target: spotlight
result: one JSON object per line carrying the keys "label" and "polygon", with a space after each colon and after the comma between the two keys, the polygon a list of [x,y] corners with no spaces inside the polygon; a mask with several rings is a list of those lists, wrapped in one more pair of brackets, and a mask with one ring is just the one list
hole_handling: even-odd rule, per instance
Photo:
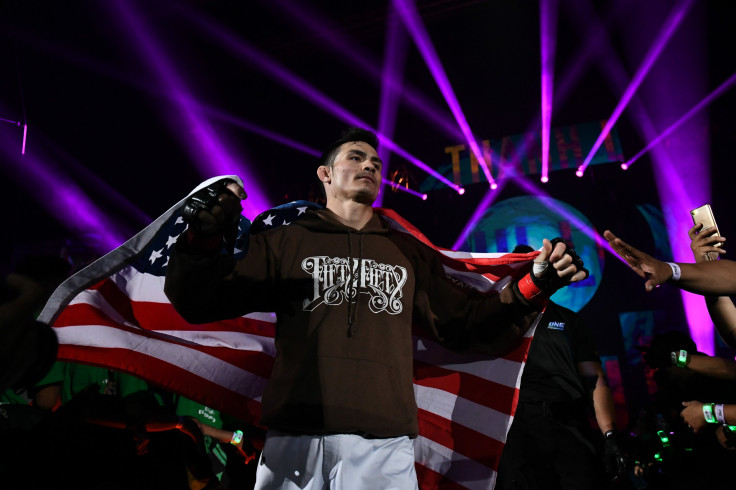
{"label": "spotlight", "polygon": [[23,136],[21,152],[22,155],[25,155],[26,144],[27,134],[27,124],[23,124]]}
{"label": "spotlight", "polygon": [[498,185],[495,181],[490,184],[491,191],[492,190],[496,190],[498,187]]}
{"label": "spotlight", "polygon": [[422,196],[422,200],[425,200],[426,201],[428,196],[427,194],[423,194]]}
{"label": "spotlight", "polygon": [[459,195],[463,195],[465,193],[465,189],[460,186],[457,186],[456,189]]}
{"label": "spotlight", "polygon": [[629,164],[625,162],[621,164],[621,168],[624,170],[627,170],[629,168]]}
{"label": "spotlight", "polygon": [[546,176],[542,176],[541,179],[540,179],[542,183],[547,183],[549,180],[550,179]]}
{"label": "spotlight", "polygon": [[582,168],[578,168],[576,172],[576,176],[581,177],[583,176],[583,170]]}

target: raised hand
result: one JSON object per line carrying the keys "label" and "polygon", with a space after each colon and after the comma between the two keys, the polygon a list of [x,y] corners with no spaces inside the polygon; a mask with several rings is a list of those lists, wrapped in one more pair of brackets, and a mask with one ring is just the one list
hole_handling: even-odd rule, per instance
{"label": "raised hand", "polygon": [[692,250],[696,262],[700,262],[717,259],[719,254],[725,254],[726,252],[721,245],[727,239],[717,235],[718,231],[717,227],[712,227],[703,229],[703,224],[699,223],[692,227],[688,232],[691,242],[690,246]]}
{"label": "raised hand", "polygon": [[544,239],[542,249],[534,261],[532,272],[521,279],[514,284],[514,291],[523,302],[538,305],[545,304],[551,295],[559,289],[571,283],[587,278],[589,274],[582,261],[572,248],[568,247],[567,243],[562,238],[556,238],[551,241]]}
{"label": "raised hand", "polygon": [[188,197],[181,211],[182,218],[188,223],[192,232],[203,235],[210,236],[223,234],[234,225],[237,226],[242,208],[240,201],[248,196],[238,183],[231,179],[222,179],[207,186],[197,191]]}
{"label": "raised hand", "polygon": [[646,280],[645,287],[648,292],[669,280],[672,276],[672,270],[667,263],[660,261],[649,255],[633,247],[614,235],[610,230],[606,230],[603,235],[613,250],[626,262],[633,271]]}

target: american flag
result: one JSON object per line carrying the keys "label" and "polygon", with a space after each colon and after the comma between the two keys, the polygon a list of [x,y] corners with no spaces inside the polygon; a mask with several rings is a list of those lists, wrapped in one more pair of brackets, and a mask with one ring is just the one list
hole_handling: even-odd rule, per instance
{"label": "american flag", "polygon": [[[39,319],[52,325],[59,339],[59,359],[105,367],[126,372],[255,425],[259,418],[261,395],[269,376],[274,356],[275,314],[255,313],[238,318],[201,325],[188,324],[175,311],[162,290],[171,247],[186,227],[179,214],[184,198],[137,235],[65,281],[49,300]],[[516,406],[521,375],[533,328],[517,348],[502,357],[460,354],[445,349],[417,327],[414,331],[415,393],[419,411],[419,436],[415,441],[417,472],[421,489],[444,488],[493,489],[498,461]],[[391,210],[377,209],[395,231],[411,234],[438,252],[448,274],[486,292],[497,290],[529,271],[534,254],[500,254],[457,252],[433,246],[425,236]],[[299,201],[263,212],[253,223],[242,217],[235,257],[246,253],[249,234],[277,226],[287,226],[315,204]],[[224,177],[216,177],[201,184],[194,191]]]}

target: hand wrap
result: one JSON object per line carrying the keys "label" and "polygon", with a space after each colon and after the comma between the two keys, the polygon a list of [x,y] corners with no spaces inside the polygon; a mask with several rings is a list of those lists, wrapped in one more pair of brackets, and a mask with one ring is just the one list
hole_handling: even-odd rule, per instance
{"label": "hand wrap", "polygon": [[[513,285],[514,291],[521,300],[532,305],[544,305],[552,294],[565,285],[569,284],[569,279],[562,278],[557,274],[557,270],[549,267],[549,261],[535,262],[532,272],[523,277]],[[572,263],[577,269],[577,271],[584,271],[586,276],[589,277],[589,272],[584,266],[583,260],[578,256],[573,248],[567,246],[565,253],[572,258]],[[561,238],[558,237],[550,241],[553,251],[557,243],[563,243],[568,244]]]}

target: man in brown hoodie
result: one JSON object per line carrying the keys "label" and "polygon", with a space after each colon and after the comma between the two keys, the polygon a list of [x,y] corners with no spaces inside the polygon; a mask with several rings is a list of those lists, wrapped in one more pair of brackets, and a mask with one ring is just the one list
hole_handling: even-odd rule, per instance
{"label": "man in brown hoodie", "polygon": [[376,151],[377,138],[368,131],[351,128],[323,154],[317,173],[327,197],[326,210],[305,210],[305,216],[291,224],[251,235],[247,255],[238,261],[221,252],[238,221],[245,190],[232,181],[222,181],[191,195],[181,212],[190,225],[187,233],[180,238],[168,266],[165,290],[176,310],[190,322],[200,323],[239,316],[254,311],[275,311],[277,318],[275,341],[277,352],[270,379],[262,399],[262,422],[269,430],[257,472],[256,489],[288,488],[413,489],[417,487],[412,439],[418,435],[417,411],[412,382],[412,321],[421,325],[446,345],[457,348],[480,346],[487,352],[498,354],[512,347],[529,327],[549,296],[558,288],[588,276],[579,259],[561,241],[553,246],[547,239],[532,273],[496,294],[485,295],[449,280],[434,253],[416,240],[390,229],[372,208],[381,184],[381,161]]}

